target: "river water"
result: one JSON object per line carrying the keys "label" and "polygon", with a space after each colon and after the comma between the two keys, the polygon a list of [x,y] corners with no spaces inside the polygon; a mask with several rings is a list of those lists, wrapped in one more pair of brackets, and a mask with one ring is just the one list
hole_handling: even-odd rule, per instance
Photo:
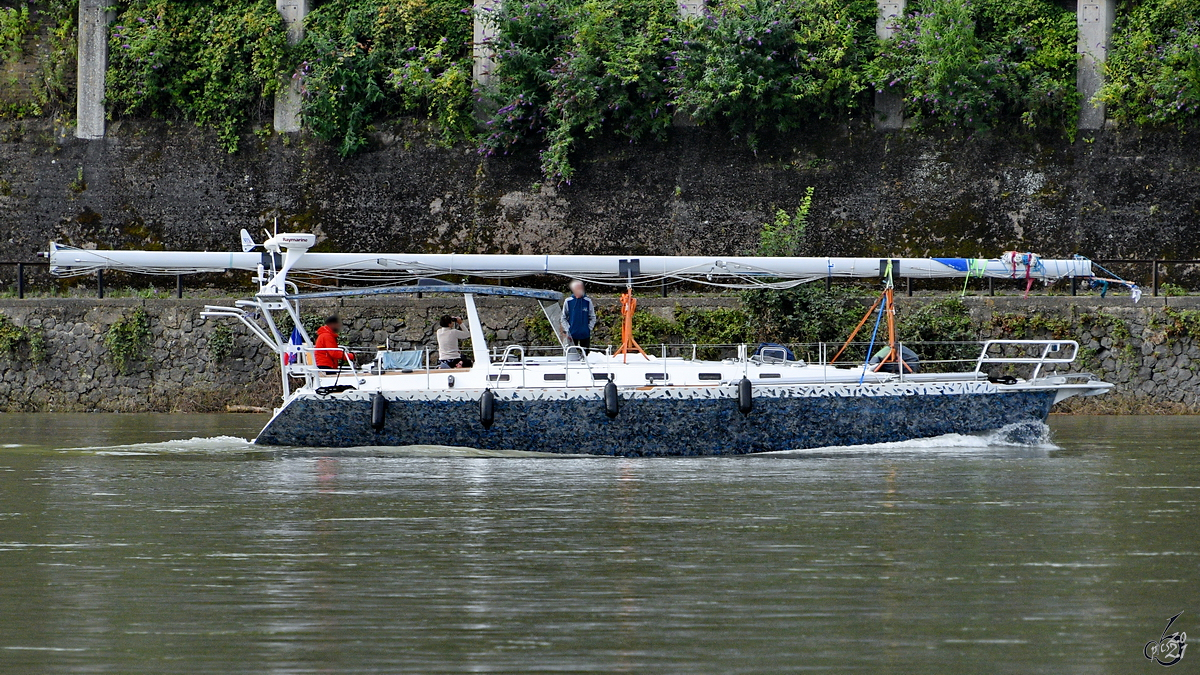
{"label": "river water", "polygon": [[[495,457],[450,449],[258,450],[246,442],[266,420],[258,415],[42,415],[0,415],[0,673],[369,673],[558,672],[769,673],[809,671],[908,673],[1127,673],[1155,669],[1142,650],[1183,609],[1175,627],[1200,636],[1198,584],[1200,529],[1200,417],[1054,417],[1052,444],[1012,447],[969,438],[756,457],[661,459]],[[1200,656],[1188,653],[1179,668],[1194,673]]]}

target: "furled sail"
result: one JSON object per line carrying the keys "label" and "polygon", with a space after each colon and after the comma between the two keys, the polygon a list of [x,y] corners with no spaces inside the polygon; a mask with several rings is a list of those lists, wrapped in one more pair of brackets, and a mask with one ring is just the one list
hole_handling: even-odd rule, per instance
{"label": "furled sail", "polygon": [[[766,279],[802,282],[828,278],[878,278],[888,271],[896,278],[934,279],[955,278],[1014,278],[1050,281],[1070,277],[1092,277],[1092,262],[1086,259],[1044,259],[1034,254],[1011,252],[997,258],[893,258],[714,256],[415,254],[379,253],[321,253],[288,248],[290,272],[365,281],[399,281],[450,274],[497,278],[550,274],[605,283],[654,283],[671,280],[754,283]],[[50,273],[61,276],[86,274],[103,269],[148,274],[181,274],[235,270],[272,270],[283,266],[278,244],[272,252],[182,252],[86,250],[50,244]]]}

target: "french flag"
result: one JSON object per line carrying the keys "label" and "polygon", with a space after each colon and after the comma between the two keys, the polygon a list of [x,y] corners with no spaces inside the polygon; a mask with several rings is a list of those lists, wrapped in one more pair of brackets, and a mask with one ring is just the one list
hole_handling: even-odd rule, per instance
{"label": "french flag", "polygon": [[284,355],[285,365],[291,365],[299,362],[300,358],[300,352],[299,348],[303,343],[303,338],[298,328],[294,327],[291,335],[290,342],[291,346]]}

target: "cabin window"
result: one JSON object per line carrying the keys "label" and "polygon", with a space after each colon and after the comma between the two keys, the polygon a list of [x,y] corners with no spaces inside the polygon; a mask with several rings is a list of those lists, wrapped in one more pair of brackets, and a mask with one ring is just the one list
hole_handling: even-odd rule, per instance
{"label": "cabin window", "polygon": [[722,379],[722,373],[699,373],[699,380],[704,381],[718,381]]}
{"label": "cabin window", "polygon": [[781,373],[759,373],[759,377],[763,379],[776,379],[781,378]]}
{"label": "cabin window", "polygon": [[658,380],[669,380],[667,373],[645,373],[645,379],[652,382]]}
{"label": "cabin window", "polygon": [[594,372],[593,375],[593,380],[601,381],[602,380],[606,380],[610,377],[608,373],[604,373]]}
{"label": "cabin window", "polygon": [[488,381],[497,381],[506,382],[510,380],[510,375],[506,374],[488,374]]}
{"label": "cabin window", "polygon": [[545,373],[544,376],[544,380],[549,381],[566,381],[566,373]]}

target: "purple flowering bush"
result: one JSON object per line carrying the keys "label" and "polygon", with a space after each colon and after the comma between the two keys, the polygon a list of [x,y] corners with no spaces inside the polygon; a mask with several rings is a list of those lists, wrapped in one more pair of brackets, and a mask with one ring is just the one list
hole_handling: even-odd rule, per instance
{"label": "purple flowering bush", "polygon": [[815,119],[845,116],[864,107],[868,85],[863,75],[864,66],[875,54],[876,38],[874,33],[876,5],[872,0],[818,0],[774,2],[766,0],[741,3],[729,1],[712,4],[700,18],[682,22],[677,50],[672,53],[672,93],[678,109],[700,124],[723,123],[734,136],[745,137],[752,147],[756,147],[762,130],[788,131]]}
{"label": "purple flowering bush", "polygon": [[671,0],[552,0],[528,3],[517,0],[507,0],[488,18],[498,29],[492,44],[496,56],[490,85],[482,95],[498,106],[480,139],[484,152],[503,152],[525,143],[540,144],[542,169],[549,180],[570,181],[574,171],[569,155],[580,139],[608,134],[633,141],[664,135],[671,123],[673,108],[670,100],[668,71],[672,29],[676,23],[677,9]]}
{"label": "purple flowering bush", "polygon": [[215,128],[220,142],[230,153],[237,150],[240,137],[252,118],[263,113],[271,104],[271,95],[277,90],[287,49],[286,34],[281,18],[272,0],[192,2],[176,0],[134,0],[127,4],[110,29],[110,62],[106,82],[106,99],[113,115],[138,115],[154,117],[180,117]]}
{"label": "purple flowering bush", "polygon": [[866,70],[877,91],[897,91],[903,98],[905,115],[920,124],[970,132],[1015,123],[1030,129],[1056,131],[1073,138],[1078,112],[1079,99],[1075,89],[1076,33],[1074,14],[1047,0],[926,0],[915,11],[897,21],[895,37],[883,43],[879,56]]}
{"label": "purple flowering bush", "polygon": [[1106,81],[1098,97],[1107,104],[1109,116],[1121,123],[1149,126],[1175,125],[1182,128],[1193,126],[1200,120],[1200,4],[1195,0],[1144,0],[1118,15],[1110,52],[1105,65]]}

